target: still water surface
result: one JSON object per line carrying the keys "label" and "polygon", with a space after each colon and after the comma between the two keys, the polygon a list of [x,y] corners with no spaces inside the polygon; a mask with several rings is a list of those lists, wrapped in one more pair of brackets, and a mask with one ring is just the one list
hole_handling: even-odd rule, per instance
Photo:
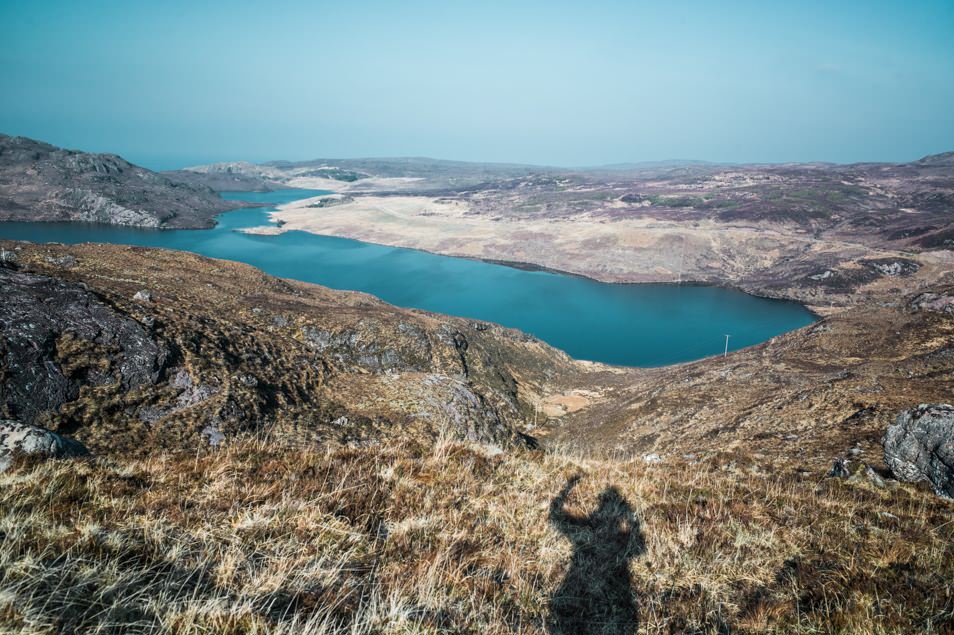
{"label": "still water surface", "polygon": [[[607,284],[577,277],[546,272],[520,270],[505,266],[295,231],[273,236],[256,236],[234,230],[267,224],[270,208],[240,209],[220,216],[218,226],[209,230],[154,230],[71,223],[0,223],[0,238],[62,243],[103,242],[178,249],[251,264],[273,275],[373,294],[395,305],[491,321],[526,331],[578,358],[632,366],[656,366],[692,360],[723,352],[725,335],[730,333],[729,350],[752,345],[814,321],[811,313],[796,303],[757,298],[737,291],[713,287],[662,284],[640,285]],[[223,193],[224,198],[278,204],[325,193],[312,190],[288,190],[265,193]]]}

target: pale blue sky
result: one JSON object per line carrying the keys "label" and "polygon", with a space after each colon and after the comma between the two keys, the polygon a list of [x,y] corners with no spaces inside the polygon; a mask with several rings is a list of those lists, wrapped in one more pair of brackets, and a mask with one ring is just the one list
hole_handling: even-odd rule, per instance
{"label": "pale blue sky", "polygon": [[679,158],[719,161],[903,161],[954,148],[954,0],[911,2],[852,1],[830,2],[380,2],[102,2],[0,1],[0,130],[82,149],[116,152],[157,169],[212,160],[416,155],[453,159],[584,165]]}

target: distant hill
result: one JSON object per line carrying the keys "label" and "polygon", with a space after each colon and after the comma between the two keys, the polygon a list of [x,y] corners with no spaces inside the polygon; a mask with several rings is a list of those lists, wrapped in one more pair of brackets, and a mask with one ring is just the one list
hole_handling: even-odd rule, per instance
{"label": "distant hill", "polygon": [[242,205],[221,199],[210,187],[196,183],[190,183],[137,166],[114,154],[89,153],[65,149],[24,137],[16,137],[0,134],[0,221],[72,221],[161,228],[200,228],[213,226],[215,214]]}
{"label": "distant hill", "polygon": [[607,164],[585,168],[583,170],[614,171],[616,170],[625,171],[647,169],[653,169],[692,166],[724,166],[729,164],[724,164],[701,160],[677,159],[669,159],[671,160],[652,161],[630,162]]}
{"label": "distant hill", "polygon": [[311,188],[354,191],[378,191],[437,190],[463,187],[538,174],[566,172],[561,168],[503,163],[478,163],[433,159],[421,157],[397,157],[393,158],[317,159],[296,162],[280,160],[257,164],[238,162],[210,164],[167,173],[171,177],[211,187],[217,191],[240,190],[265,191],[284,188]]}
{"label": "distant hill", "polygon": [[954,151],[926,156],[914,163],[918,165],[932,167],[954,167]]}
{"label": "distant hill", "polygon": [[208,187],[217,192],[231,191],[260,192],[267,192],[290,187],[275,180],[269,179],[259,175],[260,169],[252,163],[246,162],[230,162],[228,163],[218,163],[172,171],[162,172],[169,178],[202,187]]}

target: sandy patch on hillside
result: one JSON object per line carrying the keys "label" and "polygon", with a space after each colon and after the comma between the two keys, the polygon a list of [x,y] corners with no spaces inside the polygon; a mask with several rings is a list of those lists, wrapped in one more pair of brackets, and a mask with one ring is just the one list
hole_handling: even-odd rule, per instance
{"label": "sandy patch on hillside", "polygon": [[578,389],[545,397],[539,407],[543,414],[549,417],[560,417],[566,414],[576,412],[590,405],[596,399],[600,398],[600,393],[587,390]]}
{"label": "sandy patch on hillside", "polygon": [[311,176],[301,176],[287,179],[285,183],[291,187],[306,189],[314,189],[327,190],[335,192],[354,192],[397,191],[412,190],[419,187],[425,179],[413,177],[376,177],[364,178],[351,182]]}
{"label": "sandy patch on hillside", "polygon": [[324,207],[313,207],[322,197],[294,202],[280,207],[271,217],[282,225],[248,229],[248,233],[271,234],[294,230],[356,239],[379,244],[420,249],[441,254],[528,263],[612,282],[674,281],[720,274],[730,281],[752,270],[764,268],[806,247],[807,239],[763,229],[730,226],[704,221],[692,225],[649,218],[614,220],[583,215],[568,219],[520,219],[474,214],[465,201],[414,196],[361,196],[345,202]]}
{"label": "sandy patch on hillside", "polygon": [[[861,257],[920,257],[832,238],[820,238],[785,226],[735,225],[708,219],[686,221],[646,217],[615,219],[583,213],[568,217],[510,217],[505,209],[492,213],[477,213],[465,199],[416,196],[378,196],[341,193],[289,203],[270,215],[281,224],[245,230],[250,233],[275,234],[292,230],[349,238],[377,244],[417,249],[445,255],[533,265],[546,269],[577,274],[605,282],[647,283],[696,282],[733,286],[759,294],[798,300],[822,315],[855,304],[852,287],[830,289],[807,278],[810,271],[820,271],[836,260],[845,270]],[[925,284],[951,266],[942,255],[930,257],[939,262],[927,264],[917,275],[902,278],[888,276],[864,287],[865,295],[896,295],[898,288],[912,289]]]}

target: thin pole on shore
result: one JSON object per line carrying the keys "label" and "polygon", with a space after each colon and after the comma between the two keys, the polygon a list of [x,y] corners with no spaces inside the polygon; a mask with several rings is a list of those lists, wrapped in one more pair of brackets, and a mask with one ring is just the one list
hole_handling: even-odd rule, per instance
{"label": "thin pole on shore", "polygon": [[728,347],[729,340],[730,336],[729,334],[725,334],[725,343],[724,358],[727,357]]}

